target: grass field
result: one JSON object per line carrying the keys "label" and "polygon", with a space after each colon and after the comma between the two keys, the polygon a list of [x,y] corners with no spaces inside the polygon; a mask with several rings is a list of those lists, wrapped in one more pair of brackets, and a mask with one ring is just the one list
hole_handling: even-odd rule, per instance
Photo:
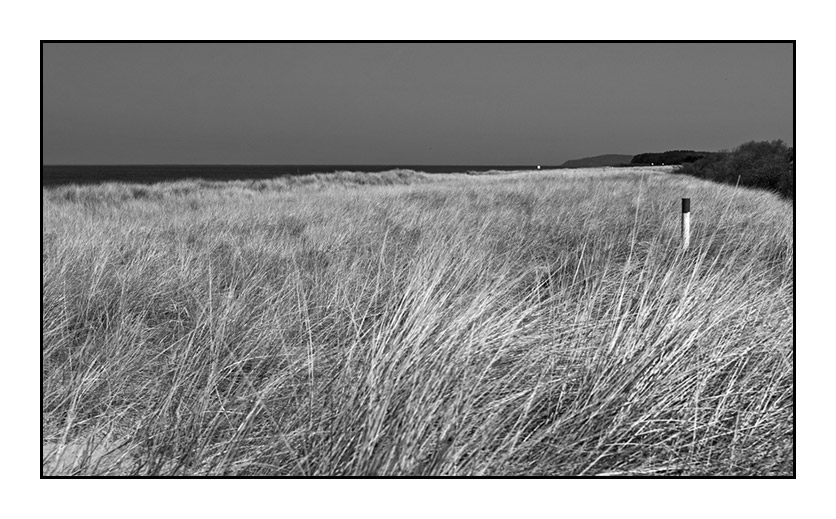
{"label": "grass field", "polygon": [[[43,474],[236,475],[790,475],[794,474],[793,205],[775,195],[669,174],[664,167],[626,170],[574,170],[466,175],[429,175],[407,171],[370,174],[351,173],[228,183],[191,181],[141,186],[120,184],[42,189]],[[692,250],[679,251],[679,206],[682,196],[692,199]]]}

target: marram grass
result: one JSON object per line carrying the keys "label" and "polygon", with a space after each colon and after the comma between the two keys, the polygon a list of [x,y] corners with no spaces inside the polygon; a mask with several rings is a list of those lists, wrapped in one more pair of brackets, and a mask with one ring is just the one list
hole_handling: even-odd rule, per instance
{"label": "marram grass", "polygon": [[[146,186],[121,184],[43,188],[42,256],[43,326],[43,472],[47,475],[793,475],[793,340],[793,206],[775,195],[667,174],[658,168],[583,172],[550,171],[472,176],[432,175],[410,172],[321,175],[304,179],[219,183],[191,181]],[[679,199],[692,198],[692,249],[683,254],[679,246]]]}

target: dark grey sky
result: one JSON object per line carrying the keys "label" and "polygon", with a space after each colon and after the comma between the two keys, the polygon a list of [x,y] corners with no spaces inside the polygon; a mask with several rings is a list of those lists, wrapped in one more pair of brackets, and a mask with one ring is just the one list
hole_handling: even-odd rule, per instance
{"label": "dark grey sky", "polygon": [[322,44],[58,44],[43,45],[43,143],[45,164],[233,163],[247,164],[559,164],[569,159],[608,153],[634,154],[672,149],[719,150],[751,140],[782,139],[793,145],[793,44],[713,43],[640,43]]}

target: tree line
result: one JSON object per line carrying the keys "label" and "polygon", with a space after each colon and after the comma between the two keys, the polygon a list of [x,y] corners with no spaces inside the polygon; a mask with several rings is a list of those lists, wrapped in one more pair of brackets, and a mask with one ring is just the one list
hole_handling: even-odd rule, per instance
{"label": "tree line", "polygon": [[634,156],[630,164],[635,165],[679,165],[687,163],[692,163],[701,159],[711,154],[710,152],[700,152],[692,150],[673,150],[660,153],[645,153]]}

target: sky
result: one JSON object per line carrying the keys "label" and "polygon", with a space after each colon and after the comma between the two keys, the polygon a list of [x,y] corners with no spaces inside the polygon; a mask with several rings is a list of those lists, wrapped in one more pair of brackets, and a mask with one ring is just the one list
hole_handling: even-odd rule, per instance
{"label": "sky", "polygon": [[793,146],[793,47],[791,43],[135,43],[43,43],[42,48],[42,123],[44,164],[215,164],[560,165],[566,160],[611,153],[629,155],[678,149],[706,151],[729,149],[751,140],[783,140]]}

